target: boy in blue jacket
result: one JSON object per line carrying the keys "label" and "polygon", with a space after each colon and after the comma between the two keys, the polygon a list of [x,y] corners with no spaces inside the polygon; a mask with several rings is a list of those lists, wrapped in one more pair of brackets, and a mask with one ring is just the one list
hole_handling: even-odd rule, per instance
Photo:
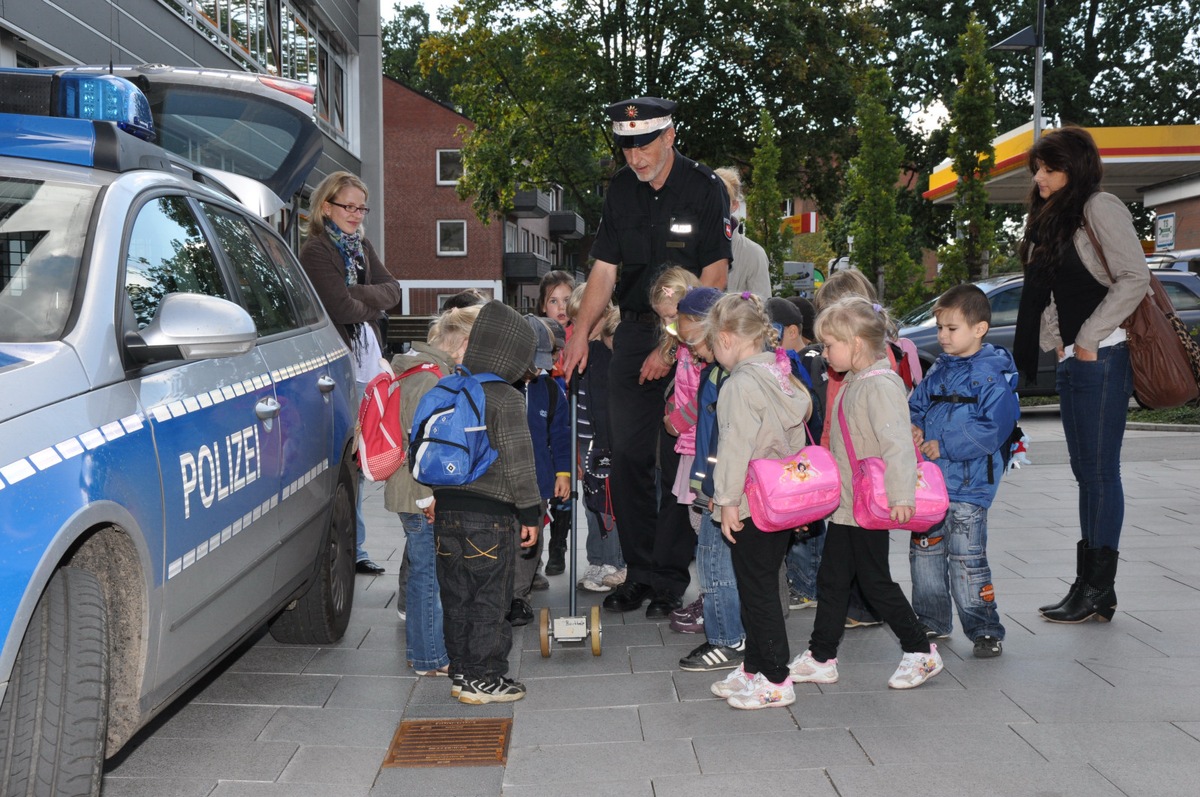
{"label": "boy in blue jacket", "polygon": [[975,657],[988,658],[1001,655],[1005,631],[998,614],[987,553],[987,511],[995,496],[1004,468],[1003,451],[1020,415],[1015,388],[1018,373],[1008,351],[982,342],[990,326],[991,311],[986,295],[974,285],[957,285],[942,295],[934,307],[939,342],[943,351],[922,382],[917,385],[909,399],[913,438],[923,454],[942,469],[951,503],[945,521],[927,532],[912,535],[910,550],[913,607],[930,637],[945,638],[952,630],[951,597],[956,605],[964,633],[973,641]]}

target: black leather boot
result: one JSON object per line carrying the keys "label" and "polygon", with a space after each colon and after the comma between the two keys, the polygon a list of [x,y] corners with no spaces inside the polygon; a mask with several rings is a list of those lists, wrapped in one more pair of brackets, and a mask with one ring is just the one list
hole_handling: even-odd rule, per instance
{"label": "black leather boot", "polygon": [[1043,614],[1048,611],[1061,608],[1066,603],[1071,600],[1082,584],[1083,577],[1085,552],[1088,549],[1084,540],[1080,540],[1077,544],[1076,559],[1076,573],[1075,580],[1069,588],[1066,596],[1055,603],[1039,607],[1038,611]]}
{"label": "black leather boot", "polygon": [[546,575],[557,575],[563,573],[565,569],[565,558],[571,518],[571,511],[560,509],[555,511],[550,527],[549,551],[545,571]]}
{"label": "black leather boot", "polygon": [[1113,617],[1117,604],[1114,586],[1119,552],[1110,548],[1105,547],[1097,549],[1086,549],[1083,582],[1079,589],[1061,607],[1043,613],[1043,617],[1049,621],[1060,623],[1081,623],[1093,618],[1100,622],[1107,622]]}

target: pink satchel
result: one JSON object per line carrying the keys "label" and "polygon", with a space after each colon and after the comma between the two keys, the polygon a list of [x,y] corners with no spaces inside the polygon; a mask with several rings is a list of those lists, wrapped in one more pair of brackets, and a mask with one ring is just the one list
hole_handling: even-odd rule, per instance
{"label": "pink satchel", "polygon": [[794,529],[827,517],[836,509],[840,501],[840,475],[830,452],[821,445],[805,445],[798,453],[783,459],[754,459],[749,462],[744,490],[753,522],[760,531],[768,532]]}
{"label": "pink satchel", "polygon": [[[898,526],[890,517],[890,509],[885,486],[886,463],[880,457],[857,458],[850,437],[842,405],[838,406],[838,418],[851,466],[853,498],[853,513],[856,524],[861,528],[873,530],[899,529],[916,532],[926,532],[944,519],[949,507],[948,494],[940,467],[924,459],[914,442],[917,462],[917,480],[915,496],[915,512],[907,523]],[[890,372],[881,369],[864,373],[860,378]]]}

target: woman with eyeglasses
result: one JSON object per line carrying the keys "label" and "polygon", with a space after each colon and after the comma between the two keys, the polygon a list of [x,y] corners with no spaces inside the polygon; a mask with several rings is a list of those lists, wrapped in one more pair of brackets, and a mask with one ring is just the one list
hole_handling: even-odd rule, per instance
{"label": "woman with eyeglasses", "polygon": [[[370,380],[383,371],[383,342],[378,320],[390,309],[400,304],[403,295],[399,284],[386,268],[362,231],[362,225],[369,211],[367,189],[360,178],[348,172],[338,171],[325,178],[311,195],[307,237],[299,253],[299,259],[328,313],[351,352],[357,386],[356,406]],[[386,570],[372,561],[364,550],[365,525],[361,510],[358,514],[357,572],[370,575],[381,575]]]}

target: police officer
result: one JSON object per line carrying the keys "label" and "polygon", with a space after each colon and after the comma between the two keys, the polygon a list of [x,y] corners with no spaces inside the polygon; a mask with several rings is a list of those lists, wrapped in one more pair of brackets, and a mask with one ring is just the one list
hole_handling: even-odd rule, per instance
{"label": "police officer", "polygon": [[[615,140],[627,163],[611,180],[591,254],[594,262],[575,323],[576,329],[564,352],[564,371],[568,376],[586,367],[589,333],[611,298],[621,307],[621,323],[616,332],[609,375],[613,504],[623,554],[628,567],[626,582],[603,600],[605,609],[622,612],[637,609],[649,598],[648,619],[663,618],[680,605],[689,581],[688,567],[694,553],[695,537],[688,522],[687,510],[671,492],[678,456],[673,450],[674,439],[662,433],[666,388],[673,363],[662,360],[656,347],[661,328],[649,302],[649,289],[661,271],[676,264],[696,274],[703,284],[724,290],[730,265],[732,229],[726,190],[712,170],[683,156],[674,147],[676,136],[672,118],[676,102],[652,97],[640,97],[608,105]],[[656,491],[656,440],[661,477]]]}

